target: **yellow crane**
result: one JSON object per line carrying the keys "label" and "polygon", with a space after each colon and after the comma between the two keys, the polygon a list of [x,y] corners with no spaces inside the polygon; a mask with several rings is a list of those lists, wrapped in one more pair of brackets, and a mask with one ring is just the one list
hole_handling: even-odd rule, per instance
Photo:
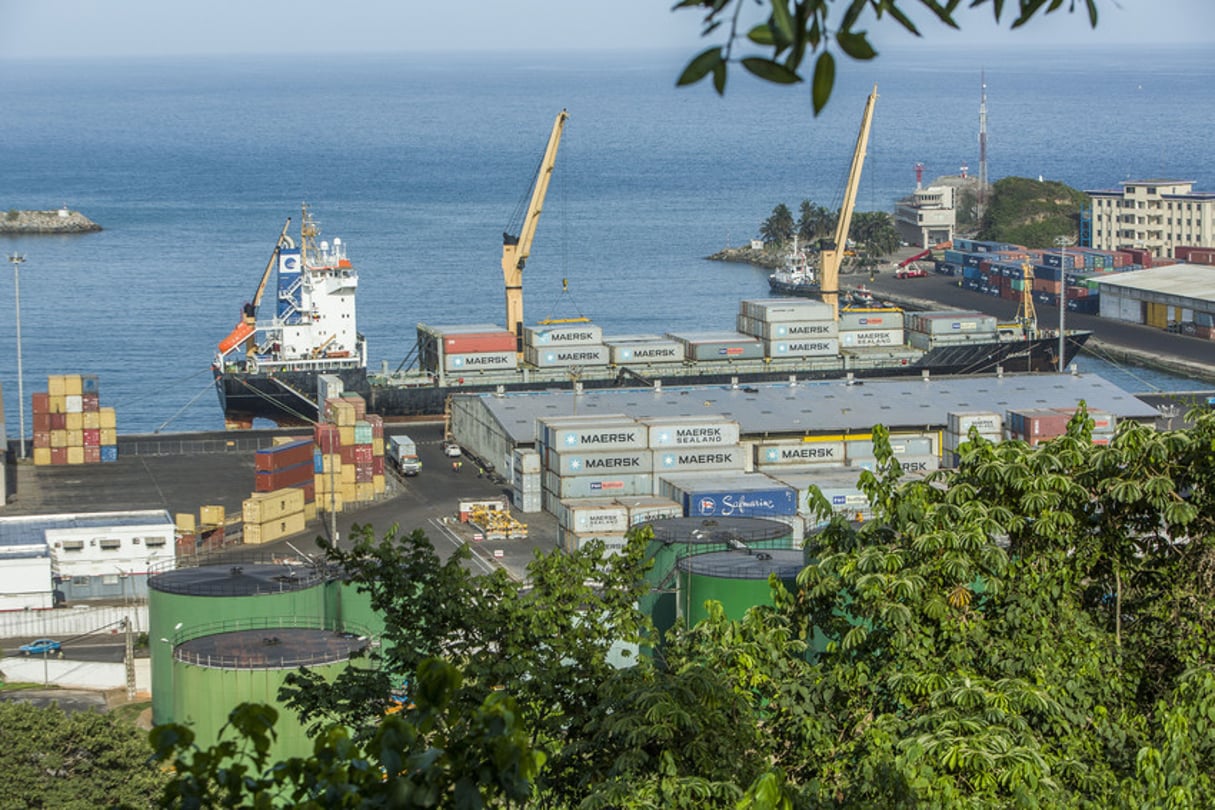
{"label": "yellow crane", "polygon": [[505,286],[506,310],[506,328],[516,334],[516,350],[522,353],[523,323],[523,301],[522,274],[536,230],[554,165],[560,140],[568,114],[564,108],[556,117],[539,170],[534,182],[531,198],[518,234],[503,232],[502,268]]}
{"label": "yellow crane", "polygon": [[823,301],[832,307],[834,315],[838,318],[839,304],[839,270],[846,251],[848,235],[866,151],[877,93],[876,83],[867,100],[860,127],[832,246],[820,252],[820,293]]}

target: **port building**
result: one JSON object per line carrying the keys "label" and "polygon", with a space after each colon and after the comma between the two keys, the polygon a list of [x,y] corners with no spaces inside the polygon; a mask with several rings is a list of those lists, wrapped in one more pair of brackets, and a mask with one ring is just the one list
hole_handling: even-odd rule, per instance
{"label": "port building", "polygon": [[1215,246],[1215,192],[1195,192],[1193,180],[1162,179],[1124,180],[1118,189],[1086,191],[1092,202],[1092,248],[1112,250],[1122,247],[1143,247],[1157,257],[1174,258],[1177,246]]}
{"label": "port building", "polygon": [[935,185],[927,187],[917,187],[913,194],[896,202],[894,217],[895,225],[901,239],[911,244],[927,248],[953,239],[956,225],[956,197],[958,189],[949,185]]}
{"label": "port building", "polygon": [[1100,289],[1100,315],[1105,318],[1150,326],[1162,329],[1170,329],[1210,339],[1215,323],[1215,267],[1201,264],[1176,264],[1105,276],[1097,279]]}

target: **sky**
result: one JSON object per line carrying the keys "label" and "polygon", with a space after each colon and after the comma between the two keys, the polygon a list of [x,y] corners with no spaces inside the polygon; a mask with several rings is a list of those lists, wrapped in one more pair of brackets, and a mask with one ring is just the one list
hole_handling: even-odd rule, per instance
{"label": "sky", "polygon": [[[278,54],[303,49],[312,53],[538,51],[681,50],[693,55],[706,46],[699,37],[701,12],[693,9],[672,10],[673,0],[299,0],[0,0],[0,60],[116,57]],[[1097,0],[1101,16],[1097,31],[1090,30],[1086,14],[1057,12],[1014,32],[1007,31],[1013,15],[1007,12],[1002,28],[994,26],[990,4],[958,12],[964,33],[953,32],[927,16],[916,0],[903,0],[924,36],[921,46],[982,42],[997,47],[1019,47],[1029,42],[1035,45],[1117,45],[1215,42],[1215,0]],[[916,39],[893,29],[891,20],[869,20],[879,48],[916,44]],[[721,42],[725,25],[709,43]],[[1006,11],[1015,11],[1017,3],[1007,0]],[[749,11],[756,7],[748,0],[742,0]]]}

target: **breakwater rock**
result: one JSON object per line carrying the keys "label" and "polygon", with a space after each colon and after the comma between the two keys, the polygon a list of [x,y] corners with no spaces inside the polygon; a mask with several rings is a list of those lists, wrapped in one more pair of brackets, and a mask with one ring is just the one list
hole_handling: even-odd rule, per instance
{"label": "breakwater rock", "polygon": [[782,266],[784,259],[783,255],[779,250],[771,249],[745,247],[727,248],[709,256],[708,260],[744,263],[773,270],[778,269]]}
{"label": "breakwater rock", "polygon": [[102,227],[80,213],[64,209],[44,211],[10,209],[0,215],[0,234],[62,234],[83,233],[101,231]]}

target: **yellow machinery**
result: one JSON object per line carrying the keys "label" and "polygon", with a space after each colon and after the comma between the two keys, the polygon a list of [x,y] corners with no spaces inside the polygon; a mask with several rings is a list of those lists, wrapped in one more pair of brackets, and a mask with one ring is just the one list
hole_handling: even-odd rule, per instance
{"label": "yellow machinery", "polygon": [[832,307],[834,315],[838,318],[839,306],[839,270],[847,249],[847,240],[869,136],[874,106],[877,96],[876,83],[866,103],[858,136],[832,246],[820,252],[820,279],[822,300]]}
{"label": "yellow machinery", "polygon": [[523,303],[522,272],[528,257],[551,177],[560,140],[568,114],[564,109],[557,115],[533,188],[532,195],[518,234],[503,232],[502,268],[505,286],[506,310],[506,328],[516,334],[516,351],[522,353],[523,323]]}
{"label": "yellow machinery", "polygon": [[527,524],[522,523],[509,514],[509,510],[500,510],[488,508],[483,505],[477,505],[470,511],[469,522],[482,530],[487,540],[526,539],[527,535]]}

